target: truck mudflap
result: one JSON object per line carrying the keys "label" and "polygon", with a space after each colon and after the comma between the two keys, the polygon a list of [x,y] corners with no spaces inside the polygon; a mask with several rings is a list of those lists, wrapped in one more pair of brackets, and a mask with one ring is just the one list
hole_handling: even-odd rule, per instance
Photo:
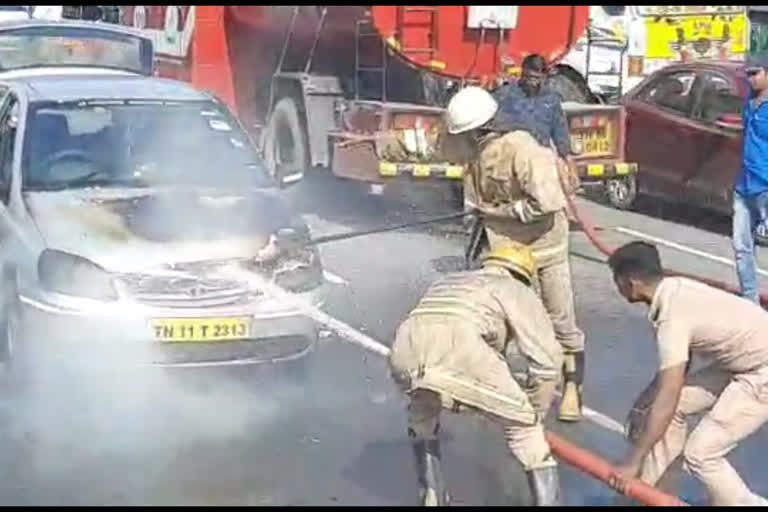
{"label": "truck mudflap", "polygon": [[411,177],[416,179],[433,178],[455,180],[462,180],[464,173],[464,166],[448,164],[425,164],[403,163],[379,161],[379,175],[384,178],[393,178],[403,176]]}

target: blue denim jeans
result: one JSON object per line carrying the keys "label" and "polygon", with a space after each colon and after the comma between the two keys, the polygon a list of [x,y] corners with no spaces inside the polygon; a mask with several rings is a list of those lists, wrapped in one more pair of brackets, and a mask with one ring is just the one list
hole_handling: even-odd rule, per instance
{"label": "blue denim jeans", "polygon": [[759,304],[759,286],[757,278],[757,267],[756,263],[754,234],[759,225],[768,221],[768,191],[755,196],[744,196],[734,193],[733,200],[732,240],[736,263],[736,267],[741,289],[742,296]]}

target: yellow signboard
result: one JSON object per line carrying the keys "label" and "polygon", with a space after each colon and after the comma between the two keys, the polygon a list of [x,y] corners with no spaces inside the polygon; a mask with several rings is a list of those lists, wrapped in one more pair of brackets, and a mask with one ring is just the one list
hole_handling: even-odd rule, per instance
{"label": "yellow signboard", "polygon": [[731,13],[727,14],[693,15],[672,16],[668,15],[646,17],[645,21],[647,32],[647,47],[646,58],[680,60],[683,53],[687,53],[692,60],[703,58],[720,58],[726,56],[742,54],[746,52],[748,40],[747,21],[746,13],[738,14]]}

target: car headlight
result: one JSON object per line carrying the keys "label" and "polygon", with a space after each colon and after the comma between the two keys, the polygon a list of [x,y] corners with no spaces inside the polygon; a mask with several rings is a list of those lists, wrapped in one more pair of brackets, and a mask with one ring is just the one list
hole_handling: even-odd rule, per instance
{"label": "car headlight", "polygon": [[316,247],[306,244],[309,240],[309,232],[305,229],[284,228],[270,236],[268,243],[259,252],[253,260],[254,265],[260,270],[270,273],[276,284],[289,291],[297,293],[305,292],[317,287],[323,282],[323,272],[320,257]]}
{"label": "car headlight", "polygon": [[63,294],[100,300],[118,300],[118,295],[113,280],[113,276],[107,271],[92,261],[77,255],[54,249],[45,249],[38,258],[38,276],[43,287],[50,291]]}

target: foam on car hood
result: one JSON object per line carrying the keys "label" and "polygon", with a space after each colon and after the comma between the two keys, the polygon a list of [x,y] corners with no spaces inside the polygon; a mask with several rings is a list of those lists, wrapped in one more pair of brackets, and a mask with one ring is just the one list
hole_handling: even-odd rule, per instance
{"label": "foam on car hood", "polygon": [[190,188],[161,190],[104,188],[89,188],[48,192],[29,192],[24,196],[33,218],[48,247],[80,255],[110,270],[119,272],[143,270],[166,264],[252,257],[267,244],[270,234],[283,228],[295,226],[296,222],[290,211],[273,191],[257,189],[235,193]]}

